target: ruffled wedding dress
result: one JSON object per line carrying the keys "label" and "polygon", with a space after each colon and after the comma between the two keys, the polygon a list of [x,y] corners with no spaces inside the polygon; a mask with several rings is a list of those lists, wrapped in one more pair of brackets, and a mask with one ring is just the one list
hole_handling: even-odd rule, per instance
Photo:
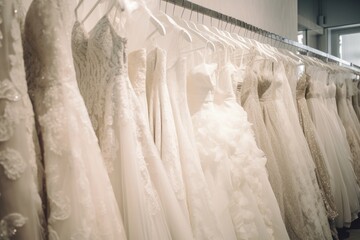
{"label": "ruffled wedding dress", "polygon": [[[132,86],[128,76],[127,61],[125,49],[126,40],[118,35],[112,26],[108,16],[104,16],[91,31],[87,43],[86,59],[78,59],[87,62],[85,69],[81,69],[80,64],[75,61],[80,71],[85,71],[85,74],[78,74],[82,94],[87,105],[92,122],[98,136],[100,145],[108,170],[124,222],[124,226],[129,239],[192,239],[192,232],[189,224],[177,201],[150,133],[148,124],[145,117],[143,100],[139,101],[138,97]],[[88,34],[80,33],[85,30],[77,23],[74,27],[73,33],[75,45],[81,44]],[[139,66],[134,66],[140,73],[145,71],[146,59],[142,53],[132,55],[132,62],[137,62]],[[145,86],[145,74],[134,75],[132,74],[133,81],[138,83],[136,86],[138,94],[146,89],[139,90]],[[79,52],[74,45],[75,52]]]}
{"label": "ruffled wedding dress", "polygon": [[41,180],[41,165],[37,166],[37,159],[33,137],[35,133],[34,114],[31,102],[28,93],[23,60],[23,53],[21,33],[21,24],[24,19],[21,10],[21,5],[19,1],[0,1],[0,8],[0,82],[0,175],[0,239],[8,240],[12,239],[23,240],[40,240],[45,239],[44,225],[44,217],[41,201],[38,190],[42,191],[42,184],[40,180],[38,183],[38,172]]}
{"label": "ruffled wedding dress", "polygon": [[327,90],[326,83],[327,75],[326,71],[318,71],[320,69],[308,67],[306,71],[310,76],[309,85],[306,94],[307,103],[311,117],[318,134],[322,141],[326,153],[330,172],[334,179],[331,183],[331,187],[337,210],[339,215],[335,220],[336,226],[340,228],[344,226],[348,226],[353,219],[353,215],[357,210],[359,206],[358,199],[359,189],[356,182],[356,177],[351,162],[351,153],[344,134],[345,132],[337,113],[335,100],[336,88],[332,83]]}
{"label": "ruffled wedding dress", "polygon": [[[234,135],[234,120],[228,120],[229,113],[213,104],[214,97],[215,73],[218,64],[209,64],[203,63],[192,68],[188,75],[188,101],[191,109],[190,111],[194,113],[192,117],[197,147],[200,155],[201,163],[210,191],[214,204],[216,218],[220,227],[224,239],[272,239],[273,237],[264,221],[264,217],[260,211],[257,203],[258,199],[253,193],[246,179],[247,175],[247,171],[258,171],[259,164],[263,166],[265,163],[263,158],[261,163],[255,162],[253,167],[246,167],[242,170],[242,164],[246,163],[246,157],[240,159],[236,140],[242,139],[237,132]],[[251,147],[246,151],[252,151]],[[250,127],[248,123],[245,127]]]}
{"label": "ruffled wedding dress", "polygon": [[316,167],[315,171],[318,182],[322,195],[325,207],[327,211],[327,215],[330,220],[334,220],[338,215],[333,194],[331,190],[331,185],[334,180],[329,169],[327,157],[326,153],[319,136],[316,131],[316,129],[312,121],[310,113],[306,102],[305,95],[306,90],[309,84],[309,76],[304,73],[298,81],[296,88],[296,96],[299,115],[299,120],[304,132],[305,137],[307,141]]}
{"label": "ruffled wedding dress", "polygon": [[[219,106],[219,110],[223,118],[223,123],[233,131],[225,136],[224,141],[230,142],[227,148],[228,156],[230,157],[233,168],[231,169],[232,183],[234,187],[242,185],[242,180],[247,183],[255,199],[266,230],[272,239],[289,239],[280,211],[278,204],[268,179],[268,175],[265,167],[266,159],[263,152],[257,147],[253,131],[247,118],[247,114],[241,106],[236,101],[233,85],[236,84],[234,75],[239,71],[230,63],[227,63],[219,72],[215,94],[215,101]],[[260,236],[264,239],[266,236]]]}
{"label": "ruffled wedding dress", "polygon": [[62,239],[126,239],[118,206],[106,170],[97,141],[85,106],[78,89],[71,53],[71,34],[72,16],[71,1],[55,0],[33,0],[27,15],[25,29],[25,59],[30,95],[32,99],[38,123],[42,141],[45,170],[47,199],[48,205],[48,229],[49,239],[55,240]]}
{"label": "ruffled wedding dress", "polygon": [[224,239],[220,231],[214,211],[210,193],[201,164],[199,154],[196,147],[191,118],[188,105],[186,104],[187,100],[186,63],[187,59],[183,57],[177,60],[173,65],[167,68],[167,83],[169,91],[179,145],[179,150],[186,192],[190,220],[195,239],[199,240],[216,239]]}
{"label": "ruffled wedding dress", "polygon": [[288,85],[283,65],[280,63],[276,64],[264,61],[260,74],[259,83],[259,94],[263,112],[263,116],[280,169],[284,186],[285,223],[291,239],[332,239],[328,222],[318,186],[316,181],[314,169],[315,169],[307,144],[299,125],[298,128],[294,125],[298,122],[292,96],[284,98],[286,94],[291,95],[290,87]]}

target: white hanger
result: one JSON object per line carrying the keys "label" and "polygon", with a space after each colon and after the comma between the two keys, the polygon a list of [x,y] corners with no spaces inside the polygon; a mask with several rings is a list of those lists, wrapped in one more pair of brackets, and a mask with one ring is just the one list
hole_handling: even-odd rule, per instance
{"label": "white hanger", "polygon": [[[122,0],[110,0],[108,1],[112,1],[111,4],[111,6],[104,16],[108,14],[111,10],[112,8],[116,6],[117,7],[121,9],[121,11],[123,11],[125,10],[124,1]],[[103,0],[98,0],[89,12],[81,22],[83,24],[96,8]]]}

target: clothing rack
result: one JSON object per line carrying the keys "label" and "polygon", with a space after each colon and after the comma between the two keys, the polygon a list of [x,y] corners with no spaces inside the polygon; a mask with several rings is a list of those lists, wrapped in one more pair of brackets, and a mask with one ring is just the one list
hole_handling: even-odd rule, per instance
{"label": "clothing rack", "polygon": [[360,72],[360,67],[354,64],[314,48],[307,46],[274,33],[265,30],[255,26],[247,23],[243,21],[232,17],[207,8],[197,4],[191,2],[187,0],[159,0],[162,1],[179,6],[185,9],[191,10],[191,14],[193,11],[207,16],[213,18],[226,22],[227,24],[234,25],[275,41],[283,44],[297,51],[301,54],[311,54],[327,62],[331,61],[337,63],[342,66],[346,67],[354,71],[358,79]]}

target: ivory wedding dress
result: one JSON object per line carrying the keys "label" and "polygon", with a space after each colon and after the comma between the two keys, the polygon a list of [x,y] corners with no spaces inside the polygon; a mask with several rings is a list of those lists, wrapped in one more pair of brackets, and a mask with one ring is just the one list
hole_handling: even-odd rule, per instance
{"label": "ivory wedding dress", "polygon": [[357,210],[359,206],[358,200],[359,190],[353,168],[351,164],[351,153],[345,136],[345,132],[337,113],[335,96],[336,92],[336,88],[333,83],[326,87],[327,72],[313,67],[307,67],[306,71],[310,76],[308,89],[306,93],[307,103],[311,117],[318,134],[322,141],[327,157],[330,172],[335,180],[330,184],[339,216],[335,219],[336,227],[342,228],[344,226],[348,226],[353,219],[353,215]]}
{"label": "ivory wedding dress", "polygon": [[256,70],[249,67],[243,77],[243,83],[240,83],[241,87],[239,95],[240,101],[238,101],[243,107],[246,112],[247,112],[248,120],[252,125],[252,129],[253,129],[258,146],[263,150],[266,156],[267,160],[266,166],[268,171],[270,183],[274,192],[283,217],[284,219],[285,213],[284,206],[283,185],[277,160],[274,153],[263,118],[258,93],[258,74],[256,74]]}
{"label": "ivory wedding dress", "polygon": [[350,107],[348,103],[348,95],[350,95],[347,90],[351,90],[347,86],[346,80],[342,78],[342,74],[337,76],[336,92],[336,96],[338,112],[340,118],[345,128],[347,140],[349,144],[352,155],[352,162],[355,173],[358,179],[360,179],[360,137],[359,133],[360,129],[360,124],[357,120],[355,123],[350,111]]}
{"label": "ivory wedding dress", "polygon": [[[262,106],[264,120],[268,131],[275,154],[278,160],[284,186],[285,223],[291,239],[332,239],[331,234],[324,207],[316,180],[314,170],[315,168],[305,139],[299,125],[298,128],[293,126],[298,121],[296,116],[293,98],[290,89],[288,85],[283,65],[279,63],[265,62],[264,60],[259,80],[259,95]],[[291,95],[285,98],[286,93]]]}
{"label": "ivory wedding dress", "polygon": [[315,170],[324,203],[327,211],[327,215],[330,220],[334,220],[338,215],[335,203],[333,194],[331,190],[331,186],[334,180],[329,169],[327,157],[326,153],[319,136],[313,123],[311,117],[306,101],[305,96],[306,90],[309,84],[309,76],[304,73],[298,81],[296,88],[296,96],[299,114],[299,120],[304,132],[305,137],[308,143],[316,168]]}
{"label": "ivory wedding dress", "polygon": [[37,165],[37,161],[33,136],[35,132],[34,114],[31,102],[28,93],[23,60],[23,53],[21,33],[21,26],[23,19],[21,5],[19,1],[0,1],[0,90],[0,185],[0,239],[8,240],[12,239],[23,240],[40,240],[45,239],[44,225],[44,217],[41,200],[38,191],[42,191],[42,183],[38,181],[38,172],[41,179],[41,165]]}
{"label": "ivory wedding dress", "polygon": [[98,144],[85,106],[78,89],[71,53],[71,38],[72,16],[71,1],[55,0],[33,0],[27,15],[25,29],[25,58],[28,84],[38,123],[42,141],[46,183],[49,240],[65,239],[126,239],[118,206],[106,171]]}

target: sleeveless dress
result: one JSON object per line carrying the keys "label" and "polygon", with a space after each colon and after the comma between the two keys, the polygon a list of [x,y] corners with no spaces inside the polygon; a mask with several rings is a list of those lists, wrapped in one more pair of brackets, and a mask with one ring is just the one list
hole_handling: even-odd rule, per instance
{"label": "sleeveless dress", "polygon": [[158,149],[169,180],[185,216],[188,218],[188,209],[186,199],[184,180],[182,174],[182,170],[179,151],[179,144],[171,104],[167,83],[166,74],[166,51],[159,48],[156,48],[147,54],[146,91],[148,107],[150,129],[154,137],[154,142]]}
{"label": "sleeveless dress", "polygon": [[308,108],[313,122],[318,134],[322,141],[327,157],[329,170],[334,179],[331,184],[331,187],[337,210],[339,215],[335,220],[336,227],[341,228],[349,225],[353,218],[353,213],[357,211],[359,205],[358,200],[359,189],[351,162],[351,153],[344,134],[345,132],[337,113],[335,96],[336,92],[336,87],[332,83],[327,90],[325,85],[327,73],[315,68],[308,67],[306,71],[310,76],[308,88],[306,94]]}
{"label": "sleeveless dress", "polygon": [[340,79],[342,75],[339,75],[337,80],[336,89],[336,96],[338,111],[339,116],[344,126],[346,131],[346,135],[350,148],[352,155],[352,162],[354,170],[358,180],[360,179],[360,137],[359,132],[360,128],[356,126],[360,124],[358,121],[354,122],[351,114],[348,102],[347,93],[347,85],[345,79]]}
{"label": "sleeveless dress", "polygon": [[[145,119],[144,107],[140,103],[128,77],[127,60],[125,49],[126,40],[118,35],[112,26],[108,16],[103,16],[91,31],[87,42],[86,62],[85,75],[80,79],[83,83],[79,85],[90,114],[94,128],[98,136],[100,145],[124,222],[124,226],[129,239],[193,239],[190,225],[182,212],[171,187],[157,150],[150,135],[149,126]],[[84,31],[81,25],[75,24],[73,32]],[[140,53],[135,61],[146,61]],[[147,63],[138,63],[143,66]]]}
{"label": "sleeveless dress", "polygon": [[346,80],[347,92],[347,103],[350,113],[351,117],[357,131],[358,135],[360,135],[360,123],[357,117],[357,115],[352,103],[352,97],[353,97],[355,93],[353,92],[355,91],[353,81],[351,78],[347,78]]}
{"label": "sleeveless dress", "polygon": [[317,133],[309,112],[305,97],[305,93],[309,82],[309,75],[303,74],[298,81],[296,88],[296,96],[299,114],[299,120],[304,132],[305,137],[307,141],[316,167],[315,171],[318,182],[321,192],[324,203],[327,213],[327,215],[330,220],[334,220],[338,215],[335,203],[334,198],[331,191],[331,182],[336,180],[330,174],[328,163],[327,156],[321,141]]}
{"label": "sleeveless dress", "polygon": [[254,132],[257,143],[261,150],[263,150],[265,154],[267,159],[266,166],[268,173],[270,182],[275,195],[282,214],[284,220],[285,212],[284,207],[283,184],[280,173],[279,167],[273,150],[271,144],[262,115],[262,112],[259,99],[258,92],[258,74],[256,74],[255,69],[248,68],[244,76],[244,79],[240,91],[240,98],[239,102],[247,113],[249,123],[252,123],[252,128]]}
{"label": "sleeveless dress", "polygon": [[232,135],[233,125],[227,119],[228,115],[218,108],[214,103],[215,70],[218,64],[209,64],[203,63],[192,68],[187,76],[188,82],[188,100],[190,107],[190,111],[193,112],[192,118],[196,142],[200,157],[202,166],[210,191],[213,200],[216,217],[224,239],[273,239],[269,233],[257,205],[257,199],[252,192],[246,180],[243,170],[239,168],[239,161],[235,161],[230,154],[233,151],[235,142]]}
{"label": "sleeveless dress", "polygon": [[186,192],[190,220],[195,239],[199,240],[216,239],[224,239],[220,231],[214,211],[214,206],[211,198],[210,193],[201,164],[199,154],[196,148],[190,113],[187,104],[187,100],[186,63],[187,59],[182,57],[177,60],[173,65],[167,68],[167,83],[169,91],[179,145],[179,150]]}
{"label": "sleeveless dress", "polygon": [[[230,62],[223,66],[219,72],[215,94],[215,102],[218,106],[220,113],[224,116],[223,124],[232,129],[232,134],[225,135],[225,139],[229,144],[227,151],[232,163],[231,173],[232,177],[232,183],[235,187],[243,184],[242,181],[245,181],[249,187],[256,201],[260,214],[258,217],[262,218],[265,229],[268,233],[271,239],[289,239],[280,211],[278,204],[268,179],[268,175],[265,167],[266,159],[263,152],[257,147],[254,135],[250,124],[247,119],[247,114],[241,106],[236,101],[233,85],[235,85],[234,74],[238,71]],[[266,235],[259,234],[264,240]]]}
{"label": "sleeveless dress", "polygon": [[[325,211],[316,180],[314,170],[311,166],[312,161],[309,149],[306,149],[302,141],[303,136],[299,135],[294,128],[295,121],[290,121],[289,111],[295,111],[295,109],[289,110],[287,104],[283,101],[284,91],[284,84],[288,84],[282,63],[275,64],[270,62],[264,62],[258,88],[265,124],[267,128],[275,154],[279,162],[279,166],[284,184],[284,189],[285,223],[291,239],[332,239],[329,225],[326,216]],[[293,96],[286,100],[293,102]]]}
{"label": "sleeveless dress", "polygon": [[98,144],[85,106],[78,89],[71,53],[71,38],[72,10],[70,1],[46,0],[33,0],[27,15],[25,29],[25,60],[30,94],[34,107],[43,145],[43,151],[46,179],[46,187],[48,207],[48,229],[49,239],[126,239],[117,203],[106,171]]}
{"label": "sleeveless dress", "polygon": [[40,176],[41,165],[37,165],[37,159],[33,137],[35,131],[34,114],[31,102],[28,94],[23,57],[23,53],[21,33],[21,28],[23,17],[21,9],[21,5],[19,1],[2,1],[0,5],[0,63],[1,67],[0,72],[0,239],[39,240],[45,239],[43,226],[44,216],[42,209],[42,202],[38,191],[42,191],[42,183],[38,179],[38,172]]}

